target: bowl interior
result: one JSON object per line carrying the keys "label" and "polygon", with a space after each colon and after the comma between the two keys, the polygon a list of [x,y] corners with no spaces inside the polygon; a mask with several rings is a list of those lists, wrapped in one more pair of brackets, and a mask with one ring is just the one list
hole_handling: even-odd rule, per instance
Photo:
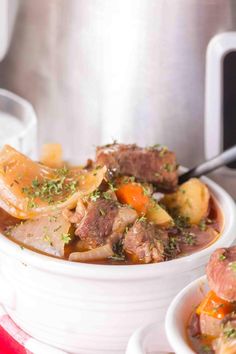
{"label": "bowl interior", "polygon": [[207,293],[209,289],[206,276],[202,276],[204,277],[199,278],[191,283],[180,292],[174,299],[169,307],[166,317],[165,326],[166,333],[168,340],[170,344],[173,349],[178,354],[187,354],[194,353],[191,348],[188,341],[186,328],[191,314],[195,308],[201,301]]}

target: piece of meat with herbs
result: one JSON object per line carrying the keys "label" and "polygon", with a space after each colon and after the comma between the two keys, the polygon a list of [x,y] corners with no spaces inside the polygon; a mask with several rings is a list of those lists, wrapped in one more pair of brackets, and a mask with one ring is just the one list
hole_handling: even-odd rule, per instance
{"label": "piece of meat with herbs", "polygon": [[165,254],[164,249],[164,244],[161,238],[165,238],[166,236],[165,232],[160,229],[161,233],[158,233],[157,228],[152,224],[145,221],[137,220],[134,224],[128,231],[125,235],[124,240],[124,250],[127,256],[135,263],[154,263],[164,261]]}
{"label": "piece of meat with herbs", "polygon": [[121,175],[128,176],[134,176],[138,181],[150,183],[154,184],[158,190],[169,192],[175,191],[178,183],[177,164],[175,154],[164,147],[159,147],[141,148],[134,144],[130,145],[118,144],[114,143],[114,144],[98,147],[96,153],[96,165],[106,166],[111,173],[115,176]]}
{"label": "piece of meat with herbs", "polygon": [[210,288],[221,298],[231,302],[236,301],[236,245],[228,248],[222,248],[218,249],[212,254],[207,266],[207,275]]}
{"label": "piece of meat with herbs", "polygon": [[[82,249],[82,253],[80,249],[76,252],[72,252],[69,257],[69,260],[74,261],[92,261],[104,259],[112,257],[114,260],[121,261],[125,261],[125,256],[123,250],[123,244],[122,240],[123,234],[126,229],[126,227],[133,223],[138,217],[136,211],[126,206],[120,206],[113,201],[109,201],[101,199],[93,203],[98,207],[102,207],[105,212],[105,209],[108,216],[107,223],[108,221],[109,227],[105,230],[106,222],[104,219],[105,214],[102,212],[100,216],[90,210],[91,215],[89,216],[89,220],[86,220],[87,226],[86,230],[82,224],[83,238],[78,241],[78,247]],[[92,233],[89,227],[88,222],[92,220]],[[116,213],[114,218],[114,207],[118,205],[118,209],[115,209]],[[81,237],[81,229],[79,229],[80,235]]]}
{"label": "piece of meat with herbs", "polygon": [[200,335],[201,333],[200,324],[200,320],[199,315],[198,315],[194,312],[192,316],[191,317],[190,322],[188,326],[188,332],[191,337],[196,337]]}
{"label": "piece of meat with herbs", "polygon": [[80,239],[86,241],[90,249],[103,245],[106,241],[107,237],[112,233],[114,221],[118,213],[118,206],[116,202],[111,200],[101,199],[89,203],[86,213],[82,220],[79,224],[75,232],[75,235],[80,237]]}
{"label": "piece of meat with herbs", "polygon": [[232,313],[225,317],[222,321],[220,331],[220,335],[217,339],[213,341],[213,348],[216,354],[235,354],[236,352],[236,314]]}

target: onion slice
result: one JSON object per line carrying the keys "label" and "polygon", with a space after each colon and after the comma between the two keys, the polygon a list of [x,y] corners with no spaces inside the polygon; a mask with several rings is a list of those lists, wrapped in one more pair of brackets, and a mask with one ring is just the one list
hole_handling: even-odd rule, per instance
{"label": "onion slice", "polygon": [[71,224],[63,216],[61,212],[48,216],[41,216],[37,218],[20,223],[14,226],[7,229],[6,236],[7,236],[17,242],[34,250],[41,251],[47,254],[63,257],[65,249],[65,245],[71,241],[72,237],[70,233]]}
{"label": "onion slice", "polygon": [[34,218],[42,214],[50,214],[58,210],[66,208],[71,209],[75,207],[79,198],[88,195],[98,188],[104,178],[106,171],[106,167],[90,171],[80,168],[63,169],[59,170],[48,167],[35,162],[20,153],[10,146],[6,145],[0,152],[0,207],[13,216],[20,219],[29,219]]}
{"label": "onion slice", "polygon": [[94,261],[99,260],[107,259],[107,258],[112,256],[114,253],[110,244],[106,244],[106,245],[99,247],[93,249],[88,251],[82,252],[74,252],[69,255],[69,261],[86,262]]}

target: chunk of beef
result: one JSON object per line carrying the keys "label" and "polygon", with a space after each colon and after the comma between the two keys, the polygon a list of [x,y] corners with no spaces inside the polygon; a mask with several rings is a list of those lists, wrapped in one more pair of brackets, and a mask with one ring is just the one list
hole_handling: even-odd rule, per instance
{"label": "chunk of beef", "polygon": [[100,199],[90,203],[88,207],[85,215],[75,231],[75,235],[79,236],[81,240],[84,240],[88,243],[89,247],[94,248],[103,245],[106,241],[107,237],[112,233],[114,221],[118,213],[118,207],[117,203],[111,200]]}
{"label": "chunk of beef", "polygon": [[195,313],[194,313],[191,318],[190,323],[188,327],[188,331],[191,337],[195,337],[200,335],[201,334],[200,325],[200,321],[199,316]]}
{"label": "chunk of beef", "polygon": [[131,224],[136,220],[138,216],[136,211],[127,206],[118,206],[117,202],[113,200],[100,199],[95,202],[90,203],[86,212],[82,220],[78,225],[75,234],[80,237],[81,240],[86,242],[87,246],[90,248],[94,248],[103,245],[109,241],[113,244],[122,238],[124,232],[127,226]]}
{"label": "chunk of beef", "polygon": [[104,165],[115,175],[120,175],[133,176],[140,181],[155,184],[158,190],[170,192],[176,189],[178,181],[176,158],[174,153],[168,150],[151,148],[141,148],[135,145],[114,144],[105,146],[98,147],[96,153],[96,165]]}
{"label": "chunk of beef", "polygon": [[236,245],[228,248],[222,248],[218,249],[213,253],[207,266],[207,275],[210,288],[220,297],[228,301],[236,301]]}
{"label": "chunk of beef", "polygon": [[164,247],[162,237],[165,238],[165,232],[158,233],[158,232],[155,226],[149,223],[145,222],[138,221],[129,229],[124,238],[124,250],[129,257],[136,263],[143,263],[160,262],[164,260]]}

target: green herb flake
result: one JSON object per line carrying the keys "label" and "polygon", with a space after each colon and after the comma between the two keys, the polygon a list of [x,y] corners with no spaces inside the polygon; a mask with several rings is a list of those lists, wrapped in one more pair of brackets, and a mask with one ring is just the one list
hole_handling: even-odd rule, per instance
{"label": "green herb flake", "polygon": [[213,312],[216,313],[219,309],[224,307],[226,305],[222,303],[223,304],[216,305],[218,306],[213,307]]}
{"label": "green herb flake", "polygon": [[203,351],[203,353],[211,353],[212,351],[211,347],[208,345],[202,345],[201,347],[201,351]]}
{"label": "green herb flake", "polygon": [[191,232],[185,231],[183,233],[184,242],[189,245],[192,246],[196,244],[196,235]]}
{"label": "green herb flake", "polygon": [[113,244],[112,248],[114,253],[110,258],[111,259],[117,261],[123,261],[125,260],[125,256],[123,248],[123,241],[121,238],[119,241]]}
{"label": "green herb flake", "polygon": [[177,238],[173,236],[169,238],[168,249],[172,251],[176,249],[177,247]]}
{"label": "green herb flake", "polygon": [[61,241],[62,240],[64,244],[68,244],[71,240],[71,237],[69,233],[62,233],[61,237]]}
{"label": "green herb flake", "polygon": [[236,262],[231,262],[229,265],[232,271],[233,270],[235,273],[236,271]]}
{"label": "green herb flake", "polygon": [[139,222],[144,222],[148,219],[143,215],[136,220]]}
{"label": "green herb flake", "polygon": [[222,253],[219,257],[220,262],[221,261],[224,261],[226,258],[227,257],[223,254]]}
{"label": "green herb flake", "polygon": [[111,200],[112,199],[110,191],[105,191],[105,193],[104,191],[102,195],[103,197],[103,198],[107,200]]}
{"label": "green herb flake", "polygon": [[142,184],[143,193],[145,196],[149,196],[150,194],[150,190],[147,186],[143,186]]}
{"label": "green herb flake", "polygon": [[159,156],[162,157],[168,152],[168,147],[164,146],[162,146],[160,151]]}
{"label": "green herb flake", "polygon": [[179,228],[181,230],[185,228],[188,228],[190,226],[189,221],[189,217],[182,216],[180,215],[176,215],[178,216],[174,217],[174,222],[177,228]]}
{"label": "green herb flake", "polygon": [[223,331],[223,335],[224,333],[225,338],[229,338],[231,339],[236,338],[236,329],[232,327],[225,327]]}
{"label": "green herb flake", "polygon": [[114,185],[114,184],[110,182],[108,183],[109,187],[109,188],[111,192],[115,192],[117,189]]}
{"label": "green herb flake", "polygon": [[171,173],[172,172],[176,170],[176,165],[171,164],[167,163],[165,165],[164,163],[163,169],[166,170],[166,171]]}
{"label": "green herb flake", "polygon": [[89,195],[89,199],[94,202],[98,200],[100,198],[101,194],[99,190],[98,189],[94,191]]}
{"label": "green herb flake", "polygon": [[43,240],[45,242],[49,243],[51,246],[51,237],[48,235],[44,235]]}
{"label": "green herb flake", "polygon": [[56,172],[58,176],[67,176],[69,172],[69,170],[65,165],[64,167],[57,169],[57,171]]}
{"label": "green herb flake", "polygon": [[199,224],[200,225],[198,225],[200,230],[202,231],[206,231],[206,220],[204,219],[202,219]]}

